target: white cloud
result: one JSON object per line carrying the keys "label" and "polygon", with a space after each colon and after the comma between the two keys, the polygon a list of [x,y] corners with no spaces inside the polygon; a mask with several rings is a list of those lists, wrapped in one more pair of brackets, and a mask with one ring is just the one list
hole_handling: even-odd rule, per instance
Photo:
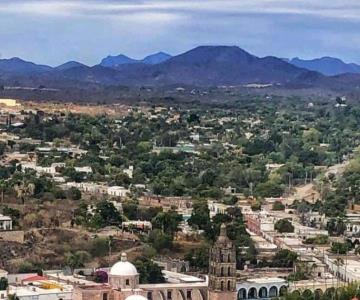
{"label": "white cloud", "polygon": [[329,18],[360,20],[360,2],[352,0],[319,0],[315,1],[311,0],[157,0],[135,1],[123,1],[67,0],[63,1],[55,0],[44,1],[38,0],[3,0],[0,4],[0,12],[8,13],[49,15],[52,16],[88,16],[105,17],[109,15],[118,16],[129,14],[135,17],[136,14],[149,13],[155,17],[166,17],[178,15],[187,15],[196,17],[198,13],[235,14],[285,14],[310,15]]}

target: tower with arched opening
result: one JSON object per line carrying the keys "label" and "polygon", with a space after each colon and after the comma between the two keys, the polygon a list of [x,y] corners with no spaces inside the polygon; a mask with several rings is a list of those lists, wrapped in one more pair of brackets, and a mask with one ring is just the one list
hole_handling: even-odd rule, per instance
{"label": "tower with arched opening", "polygon": [[231,240],[228,238],[226,230],[226,225],[222,223],[220,230],[220,235],[210,251],[209,264],[209,299],[214,300],[231,300],[236,299],[236,252],[235,247]]}

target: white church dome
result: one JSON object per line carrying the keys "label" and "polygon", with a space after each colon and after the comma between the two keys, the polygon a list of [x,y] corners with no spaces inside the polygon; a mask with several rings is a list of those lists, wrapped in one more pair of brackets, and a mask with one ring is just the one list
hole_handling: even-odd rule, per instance
{"label": "white church dome", "polygon": [[128,296],[125,300],[146,300],[148,299],[143,296],[139,295],[130,295],[132,296]]}
{"label": "white church dome", "polygon": [[[138,273],[136,267],[131,263],[127,261],[127,257],[126,253],[122,253],[121,257],[121,261],[118,262],[113,265],[110,270],[110,275],[115,276],[134,276],[138,275]],[[129,299],[132,300],[137,300],[135,299]]]}

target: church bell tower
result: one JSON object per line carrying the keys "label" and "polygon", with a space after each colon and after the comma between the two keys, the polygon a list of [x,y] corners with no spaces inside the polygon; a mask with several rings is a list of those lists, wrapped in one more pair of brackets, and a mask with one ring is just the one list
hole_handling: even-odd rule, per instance
{"label": "church bell tower", "polygon": [[220,235],[210,251],[209,264],[209,299],[214,300],[236,300],[236,250],[234,245],[231,240],[227,236],[226,225],[222,223],[220,230]]}

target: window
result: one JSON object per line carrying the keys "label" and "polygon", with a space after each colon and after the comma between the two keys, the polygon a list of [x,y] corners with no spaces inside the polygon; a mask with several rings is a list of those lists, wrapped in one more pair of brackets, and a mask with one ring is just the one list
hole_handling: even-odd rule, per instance
{"label": "window", "polygon": [[221,267],[221,275],[223,278],[224,274],[224,269],[225,268]]}
{"label": "window", "polygon": [[231,276],[231,267],[228,267],[228,276]]}
{"label": "window", "polygon": [[130,284],[130,283],[129,279],[126,279],[126,286],[129,286]]}
{"label": "window", "polygon": [[224,283],[225,282],[221,281],[221,291],[225,290],[224,289]]}
{"label": "window", "polygon": [[229,292],[231,289],[231,281],[229,280],[227,284],[227,288]]}
{"label": "window", "polygon": [[191,290],[188,290],[187,293],[186,298],[187,296],[187,300],[191,300],[192,298],[191,294]]}
{"label": "window", "polygon": [[152,292],[148,292],[147,294],[147,298],[148,300],[152,300],[153,299],[152,296]]}
{"label": "window", "polygon": [[108,294],[106,293],[104,293],[102,299],[103,300],[108,300]]}
{"label": "window", "polygon": [[231,256],[232,255],[228,254],[228,262],[231,262]]}
{"label": "window", "polygon": [[170,300],[172,299],[172,291],[167,291],[167,299]]}

